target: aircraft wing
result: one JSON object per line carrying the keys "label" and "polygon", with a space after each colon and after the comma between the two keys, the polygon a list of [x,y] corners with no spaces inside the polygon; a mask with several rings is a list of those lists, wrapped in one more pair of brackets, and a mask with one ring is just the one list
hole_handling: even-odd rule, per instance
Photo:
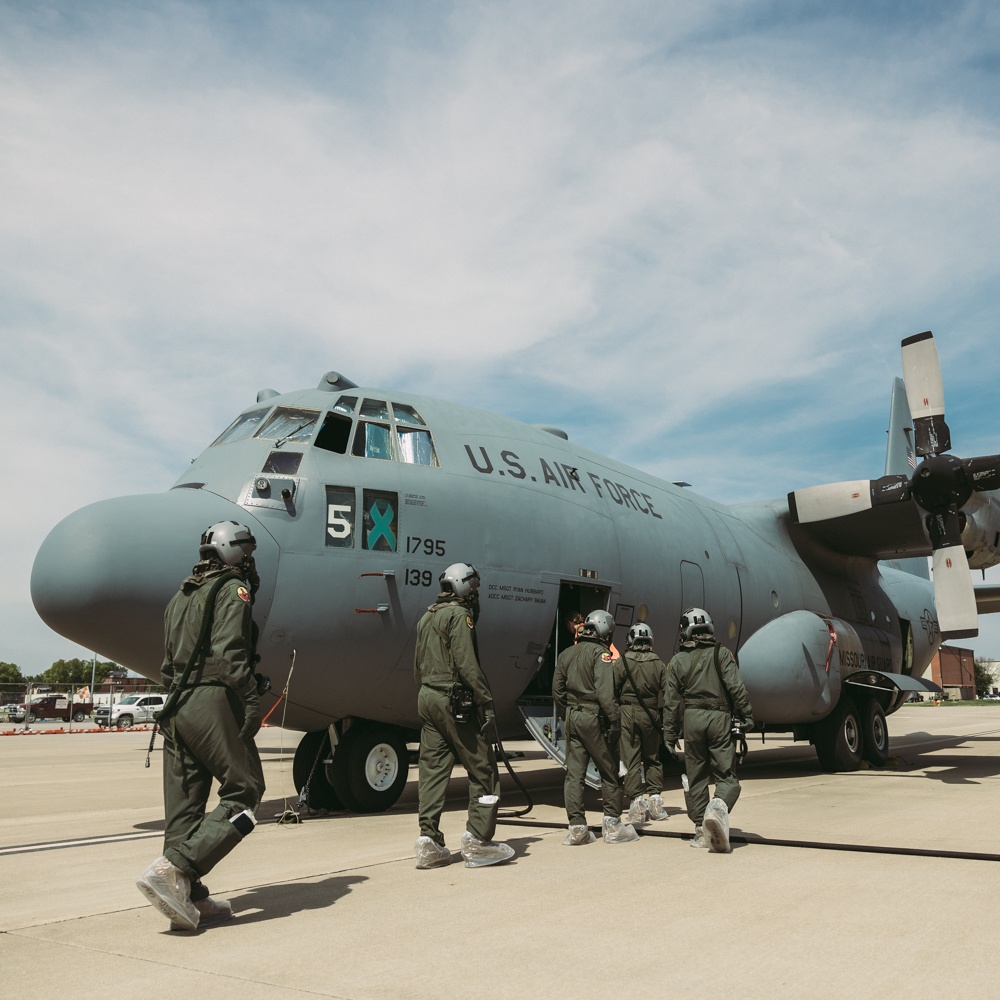
{"label": "aircraft wing", "polygon": [[995,613],[1000,613],[1000,585],[994,584],[980,584],[974,586],[974,590],[978,614]]}
{"label": "aircraft wing", "polygon": [[841,554],[882,559],[928,556],[932,554],[932,546],[924,527],[922,515],[915,502],[909,501],[874,507],[845,514],[799,523],[794,494],[789,494],[790,519],[795,525],[793,537],[804,535]]}

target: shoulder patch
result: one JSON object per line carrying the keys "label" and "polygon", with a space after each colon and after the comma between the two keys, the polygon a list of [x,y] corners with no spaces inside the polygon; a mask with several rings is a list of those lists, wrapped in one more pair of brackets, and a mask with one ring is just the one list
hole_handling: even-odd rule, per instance
{"label": "shoulder patch", "polygon": [[250,594],[248,588],[242,585],[237,588],[237,595],[240,600],[244,602],[249,603],[250,599]]}
{"label": "shoulder patch", "polygon": [[614,659],[610,652],[606,652],[601,655],[601,661],[607,663],[611,663]]}
{"label": "shoulder patch", "polygon": [[465,620],[467,625],[469,629],[474,629],[474,623],[471,617],[467,615]]}

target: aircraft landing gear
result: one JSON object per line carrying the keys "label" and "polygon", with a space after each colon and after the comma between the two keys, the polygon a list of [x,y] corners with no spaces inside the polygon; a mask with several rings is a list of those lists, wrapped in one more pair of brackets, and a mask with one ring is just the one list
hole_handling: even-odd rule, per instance
{"label": "aircraft landing gear", "polygon": [[310,808],[317,810],[338,810],[344,808],[329,780],[326,760],[330,759],[330,746],[328,733],[326,729],[316,732],[306,733],[301,739],[295,752],[293,764],[293,778],[296,790],[300,792],[308,783],[307,802]]}
{"label": "aircraft landing gear", "polygon": [[822,767],[829,771],[849,771],[858,769],[863,759],[876,768],[885,767],[889,757],[889,740],[885,712],[875,697],[864,697],[860,707],[851,695],[843,693],[833,712],[814,727],[812,740]]}
{"label": "aircraft landing gear", "polygon": [[301,790],[308,780],[308,801],[311,808],[332,810],[341,809],[357,812],[377,812],[387,810],[398,800],[406,784],[409,760],[404,733],[397,727],[357,720],[341,737],[331,757],[329,738],[327,730],[306,734],[300,742],[295,754],[293,773],[296,789]]}
{"label": "aircraft landing gear", "polygon": [[815,725],[812,738],[821,766],[827,771],[853,771],[860,767],[863,743],[861,719],[858,709],[852,697],[844,692],[831,714]]}
{"label": "aircraft landing gear", "polygon": [[863,756],[874,768],[881,768],[885,766],[889,759],[888,731],[885,713],[880,704],[873,698],[869,698],[863,707],[863,727],[862,731],[863,745]]}

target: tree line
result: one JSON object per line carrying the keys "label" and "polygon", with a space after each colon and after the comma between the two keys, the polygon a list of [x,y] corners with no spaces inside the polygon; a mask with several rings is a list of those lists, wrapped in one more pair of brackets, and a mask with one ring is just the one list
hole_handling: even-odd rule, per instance
{"label": "tree line", "polygon": [[0,661],[0,684],[5,685],[50,684],[76,687],[89,686],[93,678],[95,688],[100,686],[113,672],[120,672],[123,668],[117,663],[97,660],[96,667],[93,659],[58,659],[45,671],[35,676],[24,675],[17,664]]}

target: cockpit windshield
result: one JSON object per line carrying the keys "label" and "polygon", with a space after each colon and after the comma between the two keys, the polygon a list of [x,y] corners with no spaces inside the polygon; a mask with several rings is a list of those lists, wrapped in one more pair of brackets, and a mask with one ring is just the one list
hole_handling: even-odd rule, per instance
{"label": "cockpit windshield", "polygon": [[269,406],[241,414],[213,443],[213,447],[221,444],[230,443],[248,438],[252,436],[269,410]]}
{"label": "cockpit windshield", "polygon": [[299,442],[306,441],[310,438],[319,415],[319,410],[287,407],[278,407],[257,433],[255,437],[275,440]]}

